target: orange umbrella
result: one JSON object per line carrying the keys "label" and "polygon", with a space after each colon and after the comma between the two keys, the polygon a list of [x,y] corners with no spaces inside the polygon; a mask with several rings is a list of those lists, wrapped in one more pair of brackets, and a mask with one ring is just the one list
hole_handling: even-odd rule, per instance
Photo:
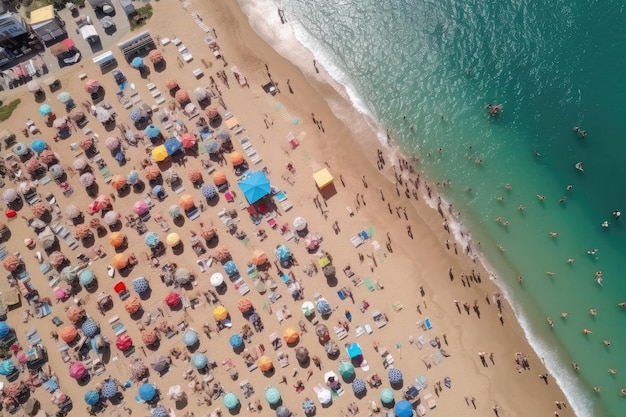
{"label": "orange umbrella", "polygon": [[48,211],[48,207],[46,207],[43,203],[39,202],[32,205],[31,208],[34,217],[35,217],[39,218]]}
{"label": "orange umbrella", "polygon": [[235,151],[230,154],[230,159],[231,163],[235,166],[241,165],[244,161],[244,159],[242,155],[239,152]]}
{"label": "orange umbrella", "polygon": [[85,311],[81,307],[74,305],[70,307],[69,307],[66,313],[67,318],[73,323],[75,323],[83,318],[85,314]]}
{"label": "orange umbrella", "polygon": [[63,341],[67,343],[71,342],[76,339],[78,335],[78,331],[76,327],[72,325],[68,325],[61,329],[60,336]]}
{"label": "orange umbrella", "polygon": [[115,174],[111,180],[111,185],[112,185],[114,189],[118,190],[122,188],[126,185],[126,177],[120,174]]}
{"label": "orange umbrella", "polygon": [[15,270],[21,263],[20,259],[15,255],[11,254],[11,255],[6,256],[4,260],[3,261],[3,266],[7,271],[11,272]]}
{"label": "orange umbrella", "polygon": [[111,265],[118,270],[123,268],[127,266],[129,262],[129,256],[124,253],[119,253],[114,256],[111,261]]}
{"label": "orange umbrella", "polygon": [[154,343],[159,339],[158,334],[157,332],[153,330],[148,330],[150,331],[146,331],[142,332],[142,340],[146,345],[150,345]]}
{"label": "orange umbrella", "polygon": [[182,195],[179,200],[179,205],[183,210],[187,210],[193,208],[195,205],[193,197],[190,195]]}
{"label": "orange umbrella", "polygon": [[190,148],[194,146],[196,142],[196,138],[194,134],[192,132],[188,132],[184,134],[183,134],[180,140],[181,140],[184,149]]}
{"label": "orange umbrella", "polygon": [[251,300],[245,297],[242,298],[238,300],[237,307],[241,313],[245,313],[253,309],[253,306]]}
{"label": "orange umbrella", "polygon": [[113,232],[109,237],[109,242],[112,246],[116,248],[121,246],[124,244],[126,237],[123,233],[119,232]]}
{"label": "orange umbrella", "polygon": [[193,183],[196,183],[202,181],[202,174],[200,170],[196,169],[193,169],[188,172],[188,176],[189,180]]}
{"label": "orange umbrella", "polygon": [[181,90],[183,89],[176,91],[175,97],[176,101],[181,104],[186,103],[190,101],[189,95],[186,90]]}
{"label": "orange umbrella", "polygon": [[271,370],[274,366],[271,359],[267,356],[261,356],[258,360],[257,364],[260,370],[264,372]]}
{"label": "orange umbrella", "polygon": [[299,335],[297,331],[291,328],[287,328],[284,333],[283,338],[285,342],[285,343],[290,344],[296,343],[299,339]]}
{"label": "orange umbrella", "polygon": [[82,150],[86,150],[91,148],[94,144],[94,142],[92,138],[88,137],[85,137],[79,141],[79,146]]}
{"label": "orange umbrella", "polygon": [[216,186],[219,186],[224,184],[227,183],[227,179],[225,174],[221,172],[218,171],[213,174],[213,181]]}
{"label": "orange umbrella", "polygon": [[163,56],[160,50],[156,49],[152,49],[149,54],[149,58],[152,63],[157,63],[163,60]]}
{"label": "orange umbrella", "polygon": [[206,226],[202,225],[201,231],[200,233],[201,237],[205,239],[205,240],[209,240],[213,238],[216,234],[216,228],[211,225],[212,226]]}
{"label": "orange umbrella", "polygon": [[256,266],[265,264],[268,260],[267,256],[264,251],[260,250],[254,250],[252,254],[252,261]]}
{"label": "orange umbrella", "polygon": [[151,180],[158,178],[161,174],[159,170],[154,166],[150,165],[145,168],[144,173],[146,179]]}
{"label": "orange umbrella", "polygon": [[166,81],[166,86],[168,90],[172,90],[178,87],[178,83],[176,79],[172,77],[173,78],[168,78]]}
{"label": "orange umbrella", "polygon": [[136,312],[141,308],[141,304],[139,299],[135,296],[128,298],[124,303],[124,307],[126,311],[130,314],[134,314]]}
{"label": "orange umbrella", "polygon": [[86,224],[80,224],[75,227],[75,237],[78,239],[83,239],[88,237],[91,236],[91,232],[89,226]]}

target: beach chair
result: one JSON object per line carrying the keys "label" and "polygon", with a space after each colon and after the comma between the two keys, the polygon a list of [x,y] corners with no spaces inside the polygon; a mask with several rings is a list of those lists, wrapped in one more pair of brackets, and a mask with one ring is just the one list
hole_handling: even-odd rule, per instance
{"label": "beach chair", "polygon": [[355,328],[355,337],[357,337],[357,338],[365,334],[365,330],[359,325],[358,324]]}
{"label": "beach chair", "polygon": [[248,157],[252,157],[252,156],[257,154],[257,152],[255,148],[251,145],[249,147],[245,148],[244,147],[244,151]]}
{"label": "beach chair", "polygon": [[235,287],[241,295],[244,295],[250,292],[249,286],[247,284],[241,277],[240,279],[234,282]]}
{"label": "beach chair", "polygon": [[280,367],[283,368],[289,366],[289,361],[288,356],[284,351],[283,353],[282,351],[277,353],[277,356]]}
{"label": "beach chair", "polygon": [[261,162],[262,160],[262,159],[259,155],[255,153],[254,155],[250,156],[250,162],[255,165]]}
{"label": "beach chair", "polygon": [[403,304],[399,302],[394,302],[392,305],[392,309],[396,312],[398,312],[402,310],[403,308]]}
{"label": "beach chair", "polygon": [[71,358],[71,357],[69,353],[69,344],[65,343],[58,346],[58,350],[64,363],[70,362]]}
{"label": "beach chair", "polygon": [[428,318],[427,317],[424,321],[424,325],[426,328],[426,330],[430,330],[432,329],[432,325],[430,319]]}
{"label": "beach chair", "polygon": [[281,202],[280,201],[281,206],[285,212],[291,210],[289,209],[293,208],[293,204],[288,200],[285,200]]}
{"label": "beach chair", "polygon": [[423,399],[429,409],[434,409],[436,406],[436,402],[434,398],[433,399],[432,394],[429,393],[425,395],[424,394]]}
{"label": "beach chair", "polygon": [[340,341],[348,337],[348,332],[341,326],[335,326],[334,329],[334,331]]}
{"label": "beach chair", "polygon": [[41,342],[42,340],[39,334],[37,329],[31,329],[26,331],[26,336],[28,341],[31,346],[34,346]]}
{"label": "beach chair", "polygon": [[276,218],[270,217],[272,218],[267,219],[268,226],[269,226],[273,229],[275,229],[277,226],[278,225],[275,219]]}
{"label": "beach chair", "polygon": [[363,326],[365,330],[368,335],[373,333],[373,331],[371,325],[369,323],[365,323]]}
{"label": "beach chair", "polygon": [[239,141],[243,149],[246,150],[253,146],[252,145],[252,144],[249,138],[250,137],[244,136]]}
{"label": "beach chair", "polygon": [[357,248],[363,244],[364,242],[364,241],[360,235],[357,235],[349,239],[354,247]]}
{"label": "beach chair", "polygon": [[285,319],[282,310],[277,310],[275,313],[275,315],[280,325]]}
{"label": "beach chair", "polygon": [[381,328],[385,326],[387,324],[387,320],[385,319],[383,314],[379,311],[373,311],[372,313],[372,317],[374,321],[377,328]]}

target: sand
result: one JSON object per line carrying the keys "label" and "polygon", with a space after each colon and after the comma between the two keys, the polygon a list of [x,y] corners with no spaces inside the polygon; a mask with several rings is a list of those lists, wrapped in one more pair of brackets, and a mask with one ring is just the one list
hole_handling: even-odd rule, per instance
{"label": "sand", "polygon": [[[235,2],[215,1],[210,6],[196,2],[189,3],[209,27],[216,27],[217,40],[228,66],[213,58],[203,40],[205,36],[181,3],[154,2],[155,13],[147,27],[154,36],[180,38],[195,58],[180,69],[177,63],[178,52],[172,44],[162,47],[168,68],[160,73],[153,70],[146,81],[124,62],[116,49],[120,66],[146,103],[154,104],[145,83],[152,82],[165,94],[165,80],[173,75],[190,94],[196,86],[209,86],[208,75],[214,76],[228,107],[246,130],[234,138],[235,148],[241,150],[238,139],[248,135],[264,160],[252,169],[267,167],[272,184],[285,191],[295,207],[277,217],[278,229],[300,215],[308,221],[310,231],[323,235],[322,249],[332,255],[337,271],[337,284],[330,288],[321,272],[311,278],[303,273],[304,266],[319,257],[308,254],[302,243],[287,242],[300,265],[290,268],[304,288],[304,300],[312,300],[316,292],[327,298],[336,311],[324,323],[331,328],[350,310],[349,337],[338,342],[342,349],[338,360],[327,359],[310,323],[298,342],[323,359],[321,372],[311,364],[305,369],[296,363],[294,348],[285,345],[279,350],[289,354],[290,366],[279,368],[267,336],[272,332],[282,335],[288,327],[298,329],[298,322],[305,319],[300,309],[301,301],[293,301],[281,280],[276,279],[282,298],[272,306],[274,311],[285,304],[293,315],[281,323],[263,306],[268,300],[251,286],[250,297],[266,328],[252,338],[250,348],[263,343],[276,365],[276,373],[268,378],[258,370],[248,372],[242,359],[229,347],[228,337],[247,323],[236,307],[240,296],[231,283],[220,300],[231,313],[233,327],[209,339],[201,332],[204,322],[214,327],[213,308],[201,295],[202,304],[193,309],[170,311],[162,301],[169,290],[159,281],[159,272],[140,256],[147,249],[141,236],[125,227],[130,249],[142,260],[127,278],[107,278],[106,267],[115,251],[108,243],[108,235],[97,239],[94,248],[102,244],[108,256],[93,263],[101,290],[110,291],[119,279],[129,284],[134,277],[145,276],[151,280],[152,295],[141,304],[147,313],[162,307],[167,321],[174,324],[184,321],[200,334],[200,350],[216,361],[215,378],[243,402],[241,413],[247,413],[247,403],[259,399],[263,407],[260,415],[275,415],[263,397],[264,387],[271,385],[280,389],[283,404],[301,415],[301,402],[308,396],[318,405],[318,415],[339,415],[355,400],[364,415],[370,399],[380,404],[379,391],[389,385],[381,356],[373,346],[387,347],[394,358],[394,366],[403,371],[405,388],[419,375],[425,376],[429,385],[421,394],[431,394],[437,405],[428,415],[490,415],[497,403],[500,416],[551,415],[564,396],[550,377],[548,386],[537,375],[547,372],[533,352],[505,301],[502,326],[494,304],[487,305],[485,298],[498,291],[481,266],[447,249],[444,242],[452,237],[442,228],[442,217],[426,205],[421,191],[419,201],[396,196],[389,162],[382,173],[375,168],[377,139],[359,137],[359,147],[348,128],[333,115],[324,98],[339,102],[343,100],[321,76],[304,76],[301,71],[278,55],[252,31]],[[174,262],[197,273],[197,286],[181,292],[192,298],[210,289],[209,276],[224,269],[217,263],[201,274],[188,241],[191,230],[199,230],[199,221],[216,224],[220,243],[230,248],[234,260],[242,271],[255,248],[264,250],[273,262],[273,247],[286,242],[279,232],[262,223],[269,236],[263,243],[255,237],[256,228],[236,203],[227,203],[221,195],[218,205],[208,207],[198,220],[176,225],[167,216],[169,206],[178,202],[178,196],[166,186],[169,197],[152,208],[152,214],[162,212],[185,243],[184,253],[175,255],[169,247],[159,263]],[[114,308],[103,316],[96,310],[96,293],[89,294],[84,290],[78,294],[90,316],[99,321],[102,333],[112,344],[106,372],[80,387],[70,376],[48,332],[55,329],[49,318],[57,315],[68,324],[63,308],[73,303],[72,298],[52,306],[52,315],[23,324],[21,310],[10,312],[8,321],[24,345],[24,330],[37,327],[49,352],[51,370],[58,376],[62,390],[74,398],[76,415],[84,410],[83,395],[109,374],[124,382],[130,378],[130,361],[117,350],[109,319],[117,314],[137,347],[135,356],[144,359],[140,330],[114,293]],[[364,398],[355,399],[349,384],[344,384],[346,392],[327,409],[319,407],[313,387],[323,381],[324,372],[338,369],[339,359],[347,359],[343,344],[358,341],[371,370],[365,372],[357,368],[358,379],[378,373],[384,384],[378,389],[369,388]],[[148,381],[158,385],[164,398],[160,403],[180,414],[191,412],[201,416],[224,407],[220,399],[207,406],[202,395],[192,393],[182,375],[191,365],[174,359],[171,371],[160,379],[153,371]],[[76,132],[67,140],[53,142],[54,129],[46,127],[32,95],[20,90],[8,94],[21,96],[23,104],[5,126],[18,134],[18,141],[31,142],[19,133],[28,114],[36,122],[49,146],[60,155],[64,166],[71,166],[73,155],[68,146],[82,137]],[[114,99],[115,86],[111,74],[103,74],[86,58],[80,67],[67,68],[57,75],[79,103],[87,99],[79,73],[101,80],[122,124],[131,125],[127,111]],[[32,216],[26,206],[8,223],[13,235],[6,248],[23,255],[35,286],[43,296],[53,296],[31,252],[23,245],[22,238],[33,234],[24,221]],[[129,164],[119,168],[104,146],[104,139],[119,132],[107,133],[92,116],[88,125],[100,136],[99,150],[114,174],[125,174],[147,156],[141,147],[128,149]],[[67,178],[76,192],[65,199],[55,182],[39,186],[40,194],[54,193],[63,211],[69,203],[85,209],[91,200],[78,181],[78,174]],[[325,191],[324,218],[312,201],[320,195],[312,180],[312,173],[326,166],[333,173],[335,193]],[[247,232],[249,243],[229,235],[215,214],[224,207],[239,210],[239,229]],[[419,350],[415,342],[421,334],[428,340],[445,335],[448,342],[442,346],[451,356],[427,369],[424,362],[437,351],[428,344]],[[126,402],[111,414],[149,415],[147,405],[136,403],[137,383],[123,393]],[[184,171],[201,167],[199,158],[189,157],[185,167],[176,166],[187,192],[200,201],[201,195],[188,180]],[[355,288],[341,270],[349,264],[360,278],[379,282],[384,288],[370,292],[364,284]],[[165,396],[170,386],[180,384],[188,394],[188,404],[180,409]],[[121,214],[131,213],[133,204],[146,194],[132,194],[115,200],[112,207]],[[479,304],[482,318],[457,312],[453,300]],[[375,235],[356,250],[349,238],[372,226]],[[259,87],[268,81],[265,64],[282,92],[273,98]],[[473,269],[482,276],[482,283],[464,287],[460,282],[461,272],[469,273]],[[159,351],[168,352],[173,346],[185,351],[180,334],[170,339],[162,338]],[[516,351],[529,356],[531,371],[516,372],[514,360]],[[229,70],[235,64],[248,80],[250,88],[239,88]],[[380,330],[373,326],[372,311],[384,312],[390,322]],[[42,387],[33,392],[48,412],[55,411]],[[245,400],[238,383],[248,379],[257,393]],[[231,165],[217,168],[227,174],[231,187],[241,198]],[[352,289],[355,302],[339,299],[335,293],[344,286]],[[435,396],[435,383],[451,377],[452,387]],[[477,352],[493,353],[495,363],[483,368]],[[355,327],[369,322],[374,332],[356,338]],[[238,380],[231,380],[224,364],[230,361],[240,371]],[[215,72],[224,68],[230,78],[230,89],[217,79]],[[50,92],[47,101],[60,116],[65,111]],[[407,218],[387,211],[387,201],[393,207],[406,207]],[[85,248],[72,252],[61,242],[62,251],[73,261]],[[301,144],[292,151],[286,139],[291,131]],[[114,192],[95,172],[102,194]],[[434,328],[426,332],[415,324],[429,318]],[[382,246],[374,267],[372,239]],[[298,394],[292,386],[298,378],[304,380],[305,390]],[[311,113],[323,123],[325,134],[312,123]],[[205,76],[197,81],[191,72],[203,67]],[[147,227],[165,237],[153,219]],[[363,195],[366,205],[354,203],[358,192]],[[569,407],[559,411],[561,416],[574,415]],[[358,311],[362,300],[371,306],[364,312]],[[452,266],[456,279],[451,283],[447,272]],[[393,252],[386,251],[387,232]],[[285,80],[289,79],[294,93],[289,93]],[[407,235],[406,226],[411,225],[413,240]],[[204,69],[201,58],[212,64]],[[387,200],[380,201],[380,187]],[[204,173],[204,182],[211,182],[210,176]],[[396,400],[401,399],[401,391],[395,391]],[[475,398],[476,411],[468,400]],[[314,373],[307,382],[308,368]],[[285,169],[290,162],[295,172]],[[340,232],[332,231],[336,221]],[[404,306],[395,312],[393,304]],[[186,124],[193,131],[194,121]],[[279,383],[284,375],[287,385]]]}

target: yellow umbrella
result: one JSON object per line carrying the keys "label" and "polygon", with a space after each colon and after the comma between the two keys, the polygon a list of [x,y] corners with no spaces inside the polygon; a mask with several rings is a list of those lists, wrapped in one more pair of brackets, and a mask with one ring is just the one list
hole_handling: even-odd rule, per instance
{"label": "yellow umbrella", "polygon": [[167,150],[164,145],[159,145],[161,146],[158,146],[152,150],[152,155],[153,159],[157,162],[160,162],[166,159],[168,156]]}
{"label": "yellow umbrella", "polygon": [[230,159],[231,163],[235,166],[237,166],[243,163],[244,161],[242,154],[236,151],[230,154]]}
{"label": "yellow umbrella", "polygon": [[117,269],[121,269],[127,266],[129,262],[129,256],[124,253],[115,254],[111,261],[111,265],[115,268]]}
{"label": "yellow umbrella", "polygon": [[109,243],[114,247],[119,247],[123,244],[125,240],[125,236],[123,233],[119,232],[113,232],[109,237]]}
{"label": "yellow umbrella", "polygon": [[223,306],[219,306],[213,310],[213,315],[216,320],[224,320],[228,317],[228,313],[227,309]]}
{"label": "yellow umbrella", "polygon": [[284,334],[283,337],[284,341],[288,344],[296,343],[299,339],[299,335],[297,331],[291,328],[287,328],[289,329],[286,329]]}
{"label": "yellow umbrella", "polygon": [[181,240],[179,235],[176,233],[170,233],[166,238],[166,242],[168,246],[173,247],[179,244]]}

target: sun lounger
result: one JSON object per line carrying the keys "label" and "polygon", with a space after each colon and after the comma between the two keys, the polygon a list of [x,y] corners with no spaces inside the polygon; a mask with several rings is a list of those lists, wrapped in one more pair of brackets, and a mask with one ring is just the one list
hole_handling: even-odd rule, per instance
{"label": "sun lounger", "polygon": [[363,244],[364,242],[361,236],[359,235],[357,235],[349,239],[354,247],[357,248]]}
{"label": "sun lounger", "polygon": [[71,357],[69,353],[69,345],[66,343],[59,345],[58,349],[64,363],[70,362],[71,358]]}
{"label": "sun lounger", "polygon": [[269,300],[272,304],[275,303],[282,297],[280,293],[276,292],[272,292],[270,296],[268,298]]}
{"label": "sun lounger", "polygon": [[275,315],[279,323],[281,323],[285,320],[283,315],[282,310],[277,310],[275,313]]}
{"label": "sun lounger", "polygon": [[251,162],[256,165],[262,161],[262,158],[257,154],[253,154],[255,155],[250,156],[250,162]]}
{"label": "sun lounger", "polygon": [[355,337],[357,337],[357,338],[364,334],[365,334],[365,330],[359,325],[358,324],[355,328]]}
{"label": "sun lounger", "polygon": [[252,157],[252,156],[257,154],[257,152],[255,148],[251,145],[247,147],[244,147],[244,150],[246,154],[248,157]]}
{"label": "sun lounger", "polygon": [[35,317],[40,318],[42,318],[51,314],[51,309],[50,305],[49,305],[45,303],[42,304],[36,308]]}
{"label": "sun lounger", "polygon": [[398,312],[402,310],[404,305],[399,302],[394,302],[392,305],[393,310],[396,312]]}
{"label": "sun lounger", "polygon": [[340,341],[348,337],[348,333],[343,327],[339,326],[335,326],[334,329],[335,333]]}
{"label": "sun lounger", "polygon": [[31,329],[27,331],[26,332],[26,336],[28,341],[31,346],[35,346],[36,344],[41,343],[42,340],[39,334],[37,329]]}
{"label": "sun lounger", "polygon": [[126,332],[126,328],[124,324],[120,322],[117,323],[112,326],[115,336],[118,336],[125,333]]}
{"label": "sun lounger", "polygon": [[248,149],[253,146],[250,140],[249,137],[245,136],[244,137],[239,140],[239,141],[241,145],[244,150]]}
{"label": "sun lounger", "polygon": [[424,324],[427,330],[431,330],[432,329],[432,325],[430,320],[431,319],[427,318],[424,320]]}
{"label": "sun lounger", "polygon": [[351,218],[352,217],[354,216],[354,213],[351,207],[350,206],[346,206],[346,210]]}
{"label": "sun lounger", "polygon": [[385,326],[387,324],[387,320],[385,319],[383,314],[379,311],[373,311],[372,313],[372,317],[374,321],[377,328],[381,328]]}
{"label": "sun lounger", "polygon": [[436,406],[436,402],[430,393],[423,396],[424,403],[425,402],[429,409],[434,409]]}
{"label": "sun lounger", "polygon": [[373,333],[373,331],[371,325],[369,323],[365,323],[363,327],[368,335]]}
{"label": "sun lounger", "polygon": [[249,286],[247,284],[241,277],[240,279],[234,282],[235,287],[241,295],[244,295],[250,292]]}
{"label": "sun lounger", "polygon": [[293,206],[291,202],[289,200],[285,200],[280,203],[281,205],[281,206],[285,212],[290,210]]}
{"label": "sun lounger", "polygon": [[280,367],[283,368],[289,366],[289,362],[288,355],[284,352],[278,352],[277,355]]}

